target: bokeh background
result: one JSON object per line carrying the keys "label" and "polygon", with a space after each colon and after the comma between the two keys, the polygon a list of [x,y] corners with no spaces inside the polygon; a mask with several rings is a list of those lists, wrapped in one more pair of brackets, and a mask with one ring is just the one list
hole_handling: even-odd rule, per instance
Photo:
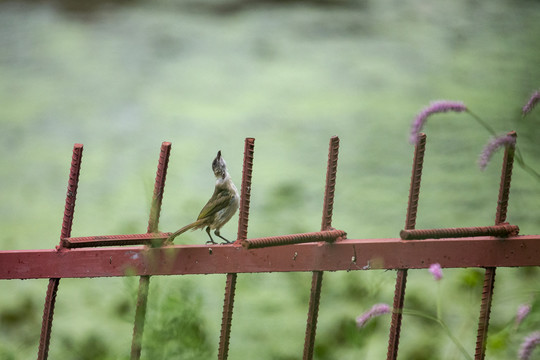
{"label": "bokeh background", "polygon": [[[51,248],[58,244],[72,147],[75,142],[85,144],[72,236],[145,232],[161,141],[173,142],[160,225],[161,231],[172,231],[194,220],[213,190],[212,159],[221,149],[236,185],[240,184],[244,137],[256,137],[249,237],[256,237],[319,230],[329,137],[336,134],[341,141],[333,225],[348,232],[348,238],[397,237],[404,224],[413,149],[407,137],[414,116],[434,99],[460,100],[501,134],[516,129],[520,149],[529,166],[540,170],[540,109],[523,119],[519,111],[540,83],[540,2],[528,0],[514,1],[325,0],[319,1],[240,0],[68,1],[0,1],[0,250]],[[480,172],[475,162],[490,135],[468,114],[445,114],[432,117],[426,126],[428,141],[417,228],[488,225],[494,222],[501,156],[497,153],[485,172]],[[61,280],[50,348],[50,359],[128,359],[138,278]],[[299,359],[302,351],[310,283],[310,273],[239,275],[229,359]],[[152,277],[142,356],[146,359],[201,359],[216,358],[225,276]],[[376,303],[392,303],[395,271],[325,273],[315,354],[316,359],[384,359],[390,316],[379,317],[358,330],[353,319]],[[436,285],[426,270],[410,271],[405,308],[434,316],[437,298],[442,299],[444,321],[469,353],[473,354],[483,272],[478,269],[444,270],[444,279]],[[523,336],[540,327],[538,268],[498,270],[488,346],[488,359],[514,359]],[[35,359],[47,280],[1,281],[0,286],[0,359]],[[401,359],[465,359],[438,324],[424,318],[405,315],[400,346]],[[509,221],[520,226],[522,234],[539,234],[540,181],[516,166],[510,198]],[[533,304],[533,312],[518,329],[514,325],[515,311],[523,303]],[[175,243],[200,244],[207,240],[204,232],[189,232],[177,239]],[[222,231],[222,235],[235,238],[237,216]]]}

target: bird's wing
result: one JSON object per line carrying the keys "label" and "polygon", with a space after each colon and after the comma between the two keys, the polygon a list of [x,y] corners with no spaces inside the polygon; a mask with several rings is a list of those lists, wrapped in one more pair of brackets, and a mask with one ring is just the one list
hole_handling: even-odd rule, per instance
{"label": "bird's wing", "polygon": [[212,197],[203,208],[200,213],[197,219],[198,220],[209,217],[228,206],[234,196],[231,192],[225,189],[221,190],[216,189]]}

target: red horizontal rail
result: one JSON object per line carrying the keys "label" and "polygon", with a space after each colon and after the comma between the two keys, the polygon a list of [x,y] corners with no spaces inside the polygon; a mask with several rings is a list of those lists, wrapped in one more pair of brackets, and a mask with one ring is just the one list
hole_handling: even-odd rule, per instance
{"label": "red horizontal rail", "polygon": [[318,242],[247,250],[239,245],[177,245],[158,248],[138,247],[86,248],[66,250],[20,250],[0,252],[0,279],[67,278],[105,277],[133,275],[166,275],[267,272],[357,270],[376,269],[403,269],[426,268],[437,261],[443,268],[540,266],[540,235],[523,235],[503,239],[490,237],[450,238],[436,240],[358,239],[341,240],[334,243]]}

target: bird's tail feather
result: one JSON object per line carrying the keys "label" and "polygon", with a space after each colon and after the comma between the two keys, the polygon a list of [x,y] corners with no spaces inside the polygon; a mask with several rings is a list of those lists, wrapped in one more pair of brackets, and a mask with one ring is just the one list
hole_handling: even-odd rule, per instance
{"label": "bird's tail feather", "polygon": [[176,237],[189,230],[198,226],[201,226],[202,222],[202,219],[200,219],[190,224],[185,226],[171,234],[167,239],[167,242],[172,242]]}

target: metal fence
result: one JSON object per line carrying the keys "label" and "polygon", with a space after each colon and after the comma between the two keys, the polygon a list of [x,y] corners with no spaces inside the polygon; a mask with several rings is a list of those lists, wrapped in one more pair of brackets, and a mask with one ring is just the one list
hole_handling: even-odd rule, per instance
{"label": "metal fence", "polygon": [[415,229],[423,161],[426,144],[426,134],[421,134],[414,153],[410,189],[405,226],[399,238],[381,239],[348,239],[345,231],[332,228],[332,218],[338,159],[339,137],[330,139],[321,231],[298,234],[252,239],[247,236],[255,139],[251,138],[245,140],[241,196],[237,239],[232,245],[172,245],[165,242],[170,233],[159,232],[158,225],[171,144],[165,141],[161,147],[147,232],[142,234],[77,237],[71,237],[71,233],[83,148],[81,144],[74,145],[59,246],[50,250],[0,251],[0,279],[49,279],[44,308],[38,359],[47,359],[57,291],[61,278],[140,276],[131,352],[131,359],[140,359],[150,278],[155,275],[226,274],[225,292],[218,359],[227,359],[233,312],[237,274],[263,272],[312,272],[312,283],[306,325],[303,359],[313,359],[318,313],[324,271],[343,271],[379,269],[395,269],[397,273],[387,359],[397,359],[408,269],[426,268],[437,261],[443,268],[477,267],[486,269],[478,324],[475,359],[484,359],[495,276],[497,267],[540,266],[540,235],[518,235],[519,227],[506,223],[506,216],[515,145],[508,145],[505,151],[494,225],[462,228],[428,229]]}

